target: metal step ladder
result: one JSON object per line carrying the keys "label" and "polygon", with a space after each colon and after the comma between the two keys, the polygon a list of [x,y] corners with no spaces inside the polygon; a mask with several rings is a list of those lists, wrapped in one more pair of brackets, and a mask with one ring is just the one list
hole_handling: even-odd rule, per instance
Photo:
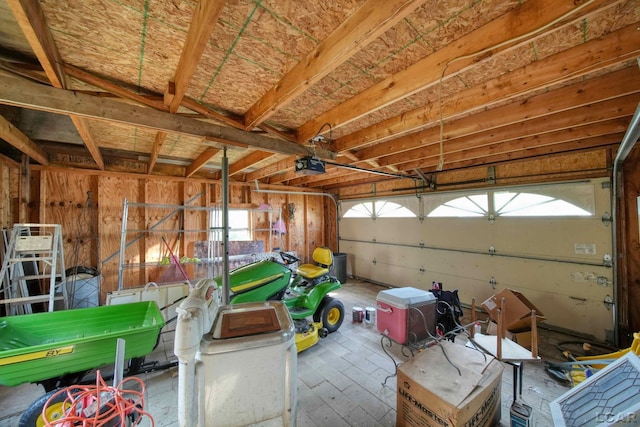
{"label": "metal step ladder", "polygon": [[64,309],[68,309],[68,299],[67,295],[61,224],[15,224],[10,231],[10,238],[5,252],[0,275],[0,304],[5,304],[5,311],[6,315],[34,313],[32,304],[41,303],[46,303],[49,312],[54,311],[56,301],[61,301]]}

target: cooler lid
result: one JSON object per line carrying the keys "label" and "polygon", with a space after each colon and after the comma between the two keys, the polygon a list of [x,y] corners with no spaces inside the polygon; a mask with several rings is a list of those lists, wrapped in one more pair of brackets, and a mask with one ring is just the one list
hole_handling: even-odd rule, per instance
{"label": "cooler lid", "polygon": [[405,308],[411,305],[421,304],[436,301],[436,297],[432,292],[410,287],[401,287],[378,292],[377,301],[389,304],[399,308]]}

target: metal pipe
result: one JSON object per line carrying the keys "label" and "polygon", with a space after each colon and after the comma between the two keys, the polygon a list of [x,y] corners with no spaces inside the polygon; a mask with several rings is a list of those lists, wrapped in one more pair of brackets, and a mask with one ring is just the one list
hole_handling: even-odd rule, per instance
{"label": "metal pipe", "polygon": [[617,347],[619,344],[618,321],[618,288],[619,276],[618,272],[619,268],[618,264],[617,231],[618,224],[617,217],[617,209],[618,187],[622,172],[618,170],[622,165],[640,137],[640,102],[618,149],[613,165],[612,182],[611,208],[612,212],[612,250],[613,254],[612,259],[614,267],[613,272],[613,299],[614,303],[613,307],[614,335],[614,342]]}
{"label": "metal pipe", "polygon": [[325,164],[340,168],[354,170],[362,172],[392,177],[397,178],[402,178],[402,179],[406,178],[415,180],[419,180],[420,178],[408,175],[388,172],[384,171],[373,170],[359,167],[353,165],[336,163],[334,162],[324,161]]}
{"label": "metal pipe", "polygon": [[[259,189],[259,183],[256,179],[255,184],[256,189],[252,191],[259,193],[286,194],[291,195],[313,195],[329,197],[334,203],[335,208],[336,226],[336,231],[338,231],[339,224],[338,219],[338,207],[337,202],[334,195],[330,193],[314,192],[295,191],[279,190],[263,190]],[[340,253],[339,246],[339,237],[337,240],[337,252]]]}
{"label": "metal pipe", "polygon": [[222,217],[223,239],[223,251],[222,284],[221,300],[224,305],[228,305],[230,302],[230,287],[229,264],[229,199],[229,177],[228,168],[227,147],[223,146],[222,171]]}

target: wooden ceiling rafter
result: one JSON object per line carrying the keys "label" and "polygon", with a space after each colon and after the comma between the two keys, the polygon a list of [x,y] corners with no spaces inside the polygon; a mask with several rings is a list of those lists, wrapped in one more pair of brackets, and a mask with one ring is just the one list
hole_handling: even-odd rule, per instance
{"label": "wooden ceiling rafter", "polygon": [[[6,0],[28,42],[39,61],[46,75],[54,88],[67,89],[67,78],[62,67],[62,61],[58,50],[39,3],[37,0]],[[97,166],[101,170],[105,170],[104,161],[99,148],[92,135],[88,124],[84,118],[70,115],[71,119]]]}
{"label": "wooden ceiling rafter", "polygon": [[[225,3],[223,0],[198,1],[187,34],[187,35],[174,76],[168,83],[164,96],[164,103],[170,113],[176,113],[184,100],[187,88],[204,52]],[[186,169],[186,175],[190,176],[207,163],[219,150],[215,151],[207,147]],[[149,164],[148,170],[150,174],[167,134],[163,131],[159,131],[156,136]],[[208,159],[202,164],[203,159]]]}
{"label": "wooden ceiling rafter", "polygon": [[196,173],[200,169],[208,163],[215,155],[221,151],[219,148],[209,147],[204,150],[186,169],[185,174],[186,177],[190,177]]}
{"label": "wooden ceiling rafter", "polygon": [[50,81],[46,75],[41,67],[36,67],[24,66],[24,64],[19,64],[8,61],[0,60],[0,69],[5,71],[19,76],[24,77],[39,83],[46,84],[50,84]]}
{"label": "wooden ceiling rafter", "polygon": [[5,0],[11,10],[16,20],[42,67],[51,84],[55,87],[60,88],[67,88],[66,77],[61,67],[62,62],[57,48],[39,3],[37,0]]}
{"label": "wooden ceiling rafter", "polygon": [[[217,125],[207,122],[150,109],[142,111],[138,108],[112,99],[92,96],[65,90],[38,85],[22,79],[0,76],[0,103],[59,114],[76,115],[102,121],[118,123],[156,130],[162,130],[172,133],[199,137],[218,138],[232,144],[244,144],[265,151],[286,154],[308,155],[308,151],[305,147],[291,142],[267,137],[236,129]],[[335,154],[327,150],[317,150],[318,156],[328,159],[335,159]]]}
{"label": "wooden ceiling rafter", "polygon": [[64,64],[63,69],[68,75],[88,84],[104,90],[117,97],[131,100],[142,105],[150,107],[158,110],[168,112],[168,107],[159,100],[138,94],[130,90],[126,89],[120,85],[99,77],[93,74],[69,64]]}
{"label": "wooden ceiling rafter", "polygon": [[293,134],[288,132],[284,132],[278,129],[273,126],[263,122],[258,127],[266,132],[279,137],[285,140],[292,142],[298,142]]}
{"label": "wooden ceiling rafter", "polygon": [[160,151],[167,137],[167,133],[163,131],[157,131],[152,148],[148,164],[148,168],[147,173],[150,174],[154,167],[158,159]]}
{"label": "wooden ceiling rafter", "polygon": [[[375,84],[332,109],[318,115],[298,128],[297,133],[299,140],[306,140],[312,137],[322,124],[329,123],[336,129],[367,114],[399,101],[427,88],[438,84],[444,78],[451,78],[467,67],[472,67],[476,64],[474,55],[496,46],[509,46],[505,41],[518,39],[548,25],[580,8],[572,2],[559,2],[552,0],[531,0],[506,13],[473,31],[462,36],[448,45],[399,72]],[[443,76],[447,66],[459,58],[465,58],[454,70]],[[594,0],[588,4],[599,4],[606,0]],[[528,43],[527,39],[517,44]],[[490,54],[495,55],[498,49]]]}
{"label": "wooden ceiling rafter", "polygon": [[226,2],[222,0],[211,0],[207,1],[198,1],[193,16],[173,79],[168,83],[164,101],[172,113],[177,112],[186,93],[186,90],[198,65],[215,27],[221,12]]}
{"label": "wooden ceiling rafter", "polygon": [[[497,164],[558,155],[565,155],[574,152],[583,152],[611,147],[615,147],[617,143],[611,141],[618,141],[623,137],[624,132],[621,133],[601,136],[596,136],[579,140],[571,141],[566,141],[561,144],[553,144],[537,147],[520,149],[507,152],[502,152],[480,160],[476,159],[469,159],[462,157],[451,159],[447,163],[448,167],[447,170],[452,171],[481,166],[497,165]],[[425,160],[419,165],[422,170],[427,173],[440,173],[436,170],[438,162],[437,158],[430,160]],[[559,149],[560,145],[564,145],[564,148]]]}
{"label": "wooden ceiling rafter", "polygon": [[282,159],[256,171],[248,173],[246,177],[247,182],[259,181],[274,175],[279,174],[294,167],[294,163],[297,157],[298,156],[289,156],[283,159]]}
{"label": "wooden ceiling rafter", "polygon": [[[263,122],[279,109],[327,75],[385,32],[391,28],[425,2],[427,0],[389,0],[382,2],[375,0],[368,0],[343,22],[326,38],[300,61],[258,100],[244,115],[245,128],[249,130]],[[300,141],[307,141],[307,137]]]}
{"label": "wooden ceiling rafter", "polygon": [[[481,132],[466,134],[449,139],[445,143],[445,149],[447,153],[462,151],[483,145],[483,141],[498,141],[505,142],[525,138],[540,138],[545,134],[571,129],[580,126],[596,125],[601,122],[620,118],[627,120],[632,116],[637,106],[637,96],[640,92],[640,87],[638,93],[599,102],[595,104],[588,104],[578,108],[541,116],[534,116],[521,122],[509,124],[499,127],[487,129]],[[411,150],[379,158],[378,160],[381,165],[399,165],[406,162],[407,157],[415,160],[432,156],[433,147],[438,143],[431,142]],[[598,115],[592,115],[592,111],[597,109]]]}
{"label": "wooden ceiling rafter", "polygon": [[[557,154],[565,150],[577,151],[581,146],[586,146],[583,141],[591,138],[604,137],[599,143],[603,145],[607,145],[618,142],[608,135],[617,135],[624,132],[628,124],[629,120],[625,118],[618,118],[602,122],[579,126],[539,135],[521,138],[515,140],[491,142],[484,145],[453,152],[444,151],[445,164],[472,160],[487,159],[485,163],[493,163],[492,157],[507,155],[512,152],[524,152],[528,150],[548,147],[550,152]],[[440,154],[435,145],[434,153],[428,157],[424,156],[420,159],[407,161],[396,165],[402,170],[423,169],[428,166],[433,166],[434,161],[437,165]]]}
{"label": "wooden ceiling rafter", "polygon": [[[559,84],[567,80],[578,78],[640,55],[640,49],[634,41],[637,36],[637,25],[631,25],[597,39],[591,40],[559,53],[516,69],[478,85],[467,88],[442,102],[441,112],[444,119],[451,119],[467,112],[489,108],[496,103],[517,95],[522,96],[550,85],[549,76],[554,75],[553,83]],[[419,130],[427,125],[437,124],[440,114],[438,106],[428,105],[407,112],[401,115],[384,120],[371,126],[354,132],[344,137],[336,139],[334,143],[336,151],[340,152],[361,148],[402,136]]]}
{"label": "wooden ceiling rafter", "polygon": [[[474,165],[524,161],[526,156],[555,156],[566,150],[579,157],[603,144],[609,152],[632,103],[640,97],[636,59],[640,54],[637,38],[640,13],[633,0],[532,0],[525,2],[428,3],[424,0],[393,0],[385,5],[369,0],[321,5],[308,1],[248,5],[218,1],[181,4],[157,1],[144,10],[119,3],[97,12],[104,0],[86,0],[76,11],[42,0],[9,0],[29,24],[30,39],[8,35],[0,34],[0,71],[0,104],[56,114],[25,113],[14,123],[46,152],[62,154],[49,160],[63,163],[68,143],[80,150],[87,168],[94,168],[82,145],[110,158],[107,166],[115,171],[114,156],[136,159],[135,172],[220,178],[220,173],[206,167],[214,150],[233,148],[230,176],[240,180],[323,189],[385,181],[384,189],[396,184],[366,171],[416,175],[437,169],[439,159],[447,162],[445,173],[467,167],[472,175]],[[317,135],[328,122],[334,131],[331,144],[319,144],[318,157],[327,161],[325,175],[295,175],[293,160],[314,154],[304,134]],[[163,154],[187,166],[159,168]],[[57,78],[62,92],[50,92],[51,81]],[[143,46],[135,45],[143,28]],[[70,91],[65,83],[76,86],[82,90]],[[352,166],[351,171],[334,163]],[[138,159],[149,152],[148,161]],[[8,86],[15,81],[20,90]]]}
{"label": "wooden ceiling rafter", "polygon": [[211,109],[188,97],[183,97],[181,105],[205,117],[230,126],[236,129],[240,130],[244,130],[244,127],[241,122],[241,117],[234,117],[230,115],[222,114]]}
{"label": "wooden ceiling rafter", "polygon": [[[540,94],[526,99],[526,102],[517,101],[448,122],[443,133],[445,144],[450,144],[458,138],[473,138],[475,134],[482,134],[520,123],[525,124],[535,119],[542,120],[549,115],[549,125],[553,117],[564,117],[569,120],[576,110],[594,105],[611,105],[601,103],[618,99],[626,97],[640,92],[640,82],[637,77],[638,72],[629,67],[604,76],[566,86],[562,88]],[[358,151],[357,155],[359,159],[377,158],[382,165],[388,165],[390,157],[400,159],[415,155],[425,144],[436,144],[439,140],[441,130],[437,127],[432,127],[419,132],[401,137],[382,145],[378,144]],[[603,93],[609,94],[603,100]],[[548,107],[554,105],[553,111]],[[615,114],[615,109],[609,114]]]}
{"label": "wooden ceiling rafter", "polygon": [[233,163],[229,167],[229,176],[232,176],[238,174],[248,168],[249,168],[257,163],[266,159],[273,156],[275,154],[261,151],[255,151]]}
{"label": "wooden ceiling rafter", "polygon": [[[107,91],[113,97],[127,99],[160,111],[169,112],[169,107],[165,105],[161,96],[140,95],[123,87],[122,85],[103,79],[83,70],[68,64],[62,66],[69,76],[73,77],[83,82]],[[203,118],[212,119],[218,122],[229,125],[242,131],[243,127],[239,120],[242,118],[221,114],[187,97],[183,97],[181,105],[198,114],[199,116],[194,118]],[[88,93],[85,91],[74,91],[77,93],[81,93],[94,96],[104,96],[107,94],[99,93]],[[174,114],[190,117],[193,114],[182,114],[178,112]]]}
{"label": "wooden ceiling rafter", "polygon": [[47,166],[49,165],[49,159],[47,153],[43,150],[32,140],[18,129],[8,120],[4,116],[0,115],[0,139],[4,140],[23,153],[32,158],[40,164]]}

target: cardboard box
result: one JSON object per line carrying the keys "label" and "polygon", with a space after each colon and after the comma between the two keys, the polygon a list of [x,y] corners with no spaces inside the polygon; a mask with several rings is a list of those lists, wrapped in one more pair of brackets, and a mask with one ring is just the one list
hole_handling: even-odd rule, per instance
{"label": "cardboard box", "polygon": [[[503,365],[498,361],[489,355],[484,358],[482,353],[458,343],[443,341],[437,346],[428,348],[398,368],[397,414],[396,427],[412,426],[429,427],[465,426],[474,427],[498,425],[501,417],[501,389]],[[448,357],[456,367],[452,366],[443,353],[443,348]]]}
{"label": "cardboard box", "polygon": [[[532,343],[532,336],[531,331],[527,331],[515,333],[509,331],[505,331],[505,338],[510,339],[526,349],[531,351]],[[497,335],[497,324],[494,322],[489,322],[487,328],[486,335]],[[540,337],[538,334],[538,348],[540,343]]]}
{"label": "cardboard box", "polygon": [[503,314],[505,329],[514,332],[518,332],[530,330],[531,324],[531,314],[532,310],[536,310],[536,321],[540,322],[546,319],[542,312],[529,301],[525,296],[518,292],[510,289],[504,289],[483,302],[482,306],[489,314],[492,319],[498,321],[498,311],[503,297],[505,300],[505,306]]}

